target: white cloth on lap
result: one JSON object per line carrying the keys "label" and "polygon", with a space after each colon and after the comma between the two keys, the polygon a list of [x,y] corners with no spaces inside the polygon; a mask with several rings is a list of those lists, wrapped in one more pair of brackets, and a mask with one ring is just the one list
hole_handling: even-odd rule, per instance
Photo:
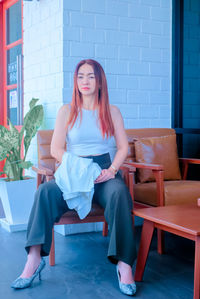
{"label": "white cloth on lap", "polygon": [[70,153],[66,152],[63,155],[61,164],[55,173],[55,181],[58,186],[61,190],[69,208],[76,210],[81,220],[87,216],[91,209],[92,200],[94,192],[94,182],[96,178],[100,175],[101,171],[100,166],[91,159],[87,158],[80,157]]}

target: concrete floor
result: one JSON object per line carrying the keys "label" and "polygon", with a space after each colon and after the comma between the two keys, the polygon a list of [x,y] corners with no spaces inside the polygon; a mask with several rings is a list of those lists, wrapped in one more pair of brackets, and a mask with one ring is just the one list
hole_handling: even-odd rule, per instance
{"label": "concrete floor", "polygon": [[[47,265],[42,273],[42,280],[40,283],[37,277],[31,287],[27,289],[17,291],[10,288],[10,284],[21,272],[26,258],[26,254],[23,248],[25,241],[25,232],[9,233],[0,227],[0,299],[66,299],[111,299],[130,298],[120,293],[117,280],[115,268],[106,258],[109,237],[102,237],[101,233],[89,233],[73,235],[64,237],[56,232],[56,266],[50,267],[46,258]],[[144,275],[144,281],[137,284],[137,293],[135,298],[150,299],[193,299],[193,280],[194,248],[193,242],[170,234],[166,234],[166,254],[160,256],[156,250],[156,236],[154,236]],[[136,231],[137,247],[139,243],[141,228],[137,226]]]}

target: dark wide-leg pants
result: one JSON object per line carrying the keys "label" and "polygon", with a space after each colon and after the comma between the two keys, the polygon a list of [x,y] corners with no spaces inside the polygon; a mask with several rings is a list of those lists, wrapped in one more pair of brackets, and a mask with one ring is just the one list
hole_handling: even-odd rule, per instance
{"label": "dark wide-leg pants", "polygon": [[[103,207],[105,211],[104,214],[109,227],[109,232],[110,238],[108,252],[108,257],[111,262],[116,264],[120,260],[132,266],[136,256],[136,252],[131,212],[132,208],[132,200],[129,192],[120,174],[118,173],[115,178],[105,182],[97,184],[95,184],[95,191],[93,200]],[[65,200],[63,198],[61,191],[53,179],[52,181],[41,184],[36,192],[34,203],[29,219],[27,231],[27,236],[26,249],[28,253],[30,246],[41,244],[41,255],[45,256],[49,255],[52,238],[52,230],[54,223],[59,221],[60,217],[69,210]],[[105,154],[100,156],[91,156],[94,162],[98,163],[102,169],[109,167],[111,163],[109,154]]]}

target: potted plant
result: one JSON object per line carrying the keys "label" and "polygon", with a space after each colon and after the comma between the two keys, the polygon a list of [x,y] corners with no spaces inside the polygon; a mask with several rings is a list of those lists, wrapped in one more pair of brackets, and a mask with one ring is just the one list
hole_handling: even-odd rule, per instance
{"label": "potted plant", "polygon": [[36,179],[24,176],[24,170],[29,168],[33,165],[30,161],[26,161],[28,150],[32,139],[35,135],[42,123],[44,114],[42,105],[36,105],[38,99],[33,98],[29,104],[29,109],[24,118],[24,123],[19,133],[9,119],[8,121],[9,129],[1,125],[0,126],[0,161],[5,160],[4,168],[0,175],[5,174],[6,177],[0,179],[0,196],[6,218],[1,220],[2,226],[11,231],[26,229],[26,227],[33,201],[34,193],[36,189]]}

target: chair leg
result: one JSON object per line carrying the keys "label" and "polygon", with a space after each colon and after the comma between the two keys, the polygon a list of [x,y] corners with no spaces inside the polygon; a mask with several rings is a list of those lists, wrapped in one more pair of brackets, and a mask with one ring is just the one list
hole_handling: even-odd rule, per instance
{"label": "chair leg", "polygon": [[50,252],[49,258],[49,262],[50,266],[54,266],[55,264],[55,247],[54,232],[54,227],[52,230],[52,240]]}
{"label": "chair leg", "polygon": [[159,254],[163,254],[164,252],[164,231],[163,231],[159,229],[157,229],[157,250]]}
{"label": "chair leg", "polygon": [[103,226],[103,233],[102,233],[104,237],[108,235],[108,225],[106,221],[104,221]]}

